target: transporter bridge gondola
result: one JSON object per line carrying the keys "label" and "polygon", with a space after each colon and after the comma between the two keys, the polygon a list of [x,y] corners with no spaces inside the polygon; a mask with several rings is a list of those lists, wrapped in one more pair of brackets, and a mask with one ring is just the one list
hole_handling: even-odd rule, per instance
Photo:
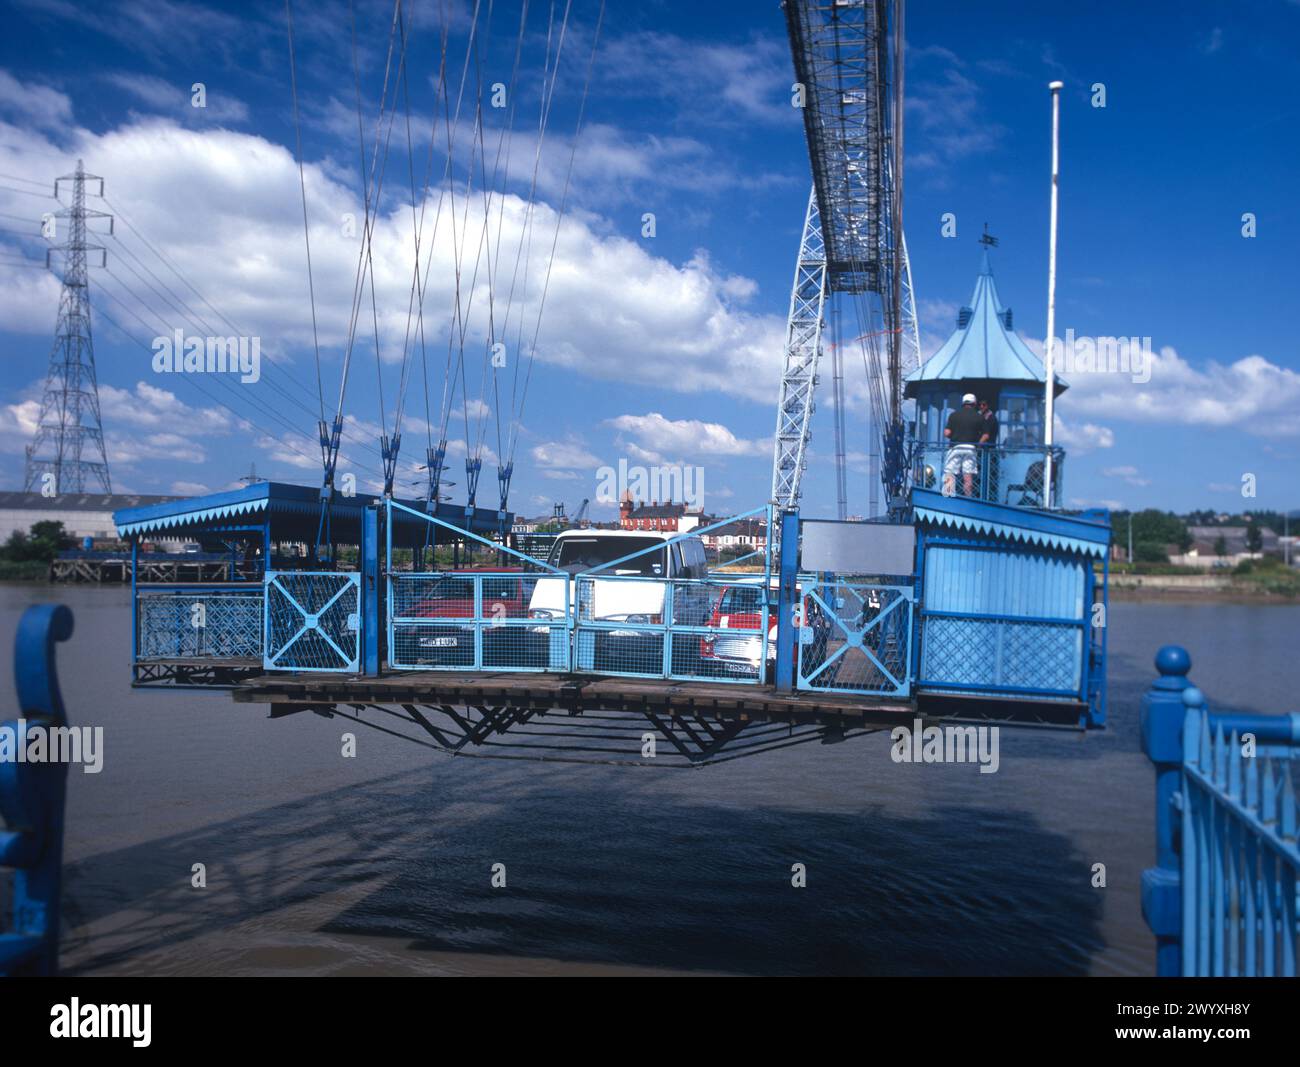
{"label": "transporter bridge gondola", "polygon": [[[777,414],[771,498],[757,508],[628,550],[569,564],[557,546],[516,540],[507,501],[523,400],[511,405],[498,474],[500,503],[490,510],[474,504],[484,444],[466,422],[466,505],[446,502],[447,410],[465,359],[465,307],[457,290],[442,414],[430,410],[424,500],[400,500],[393,493],[406,374],[406,354],[393,431],[382,436],[383,493],[343,496],[334,485],[343,415],[319,422],[324,475],[320,491],[276,483],[118,513],[119,532],[134,546],[164,530],[243,556],[242,580],[207,589],[134,587],[133,683],[142,686],[226,686],[240,704],[265,704],[273,718],[307,712],[373,727],[452,755],[612,762],[643,766],[696,766],[811,742],[825,744],[930,718],[1090,729],[1105,724],[1105,623],[1109,522],[1105,512],[1063,510],[1059,475],[1065,456],[1046,442],[1042,365],[1015,335],[985,259],[971,306],[963,309],[953,336],[931,360],[921,361],[902,225],[902,0],[786,0],[784,7],[813,176],[797,262]],[[839,518],[815,519],[799,514],[826,317],[839,304],[856,318],[856,338],[832,337]],[[851,522],[846,509],[844,350],[861,350],[885,500],[881,514]],[[943,420],[967,389],[991,400],[1007,431],[970,479],[944,480]],[[702,562],[707,538],[747,544],[748,554]],[[425,300],[417,254],[412,307]],[[496,384],[495,344],[483,378]]]}

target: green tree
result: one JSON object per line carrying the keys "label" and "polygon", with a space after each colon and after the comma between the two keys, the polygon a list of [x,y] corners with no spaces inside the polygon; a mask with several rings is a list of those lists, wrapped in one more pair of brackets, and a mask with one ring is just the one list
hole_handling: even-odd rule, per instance
{"label": "green tree", "polygon": [[1252,522],[1248,527],[1246,540],[1248,550],[1252,553],[1259,553],[1262,549],[1263,543],[1263,539],[1261,530],[1257,523]]}
{"label": "green tree", "polygon": [[1221,558],[1227,555],[1227,544],[1224,536],[1221,533],[1216,539],[1214,545],[1214,551],[1216,555]]}
{"label": "green tree", "polygon": [[1189,543],[1186,525],[1174,514],[1153,509],[1148,509],[1136,513],[1131,518],[1134,542],[1152,542],[1164,545],[1173,544],[1181,546]]}
{"label": "green tree", "polygon": [[1168,557],[1164,543],[1149,541],[1138,541],[1134,547],[1134,562],[1149,563],[1169,563]]}

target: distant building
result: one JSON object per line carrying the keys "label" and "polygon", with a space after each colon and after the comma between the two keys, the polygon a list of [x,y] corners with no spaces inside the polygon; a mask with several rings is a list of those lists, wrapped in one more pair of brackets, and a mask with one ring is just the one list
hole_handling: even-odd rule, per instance
{"label": "distant building", "polygon": [[761,519],[751,518],[734,521],[700,536],[707,548],[718,550],[737,548],[743,548],[748,551],[758,551],[766,548],[768,536],[768,525]]}
{"label": "distant building", "polygon": [[15,532],[28,533],[35,523],[45,521],[61,521],[67,534],[78,539],[86,537],[117,540],[117,529],[112,517],[115,511],[167,502],[183,498],[177,496],[130,494],[61,494],[49,498],[40,493],[0,491],[0,542],[5,541]]}
{"label": "distant building", "polygon": [[1261,551],[1253,554],[1248,547],[1249,528],[1245,526],[1209,526],[1189,525],[1186,530],[1192,542],[1187,552],[1181,555],[1170,555],[1170,562],[1185,566],[1211,568],[1217,565],[1233,565],[1247,559],[1256,558],[1262,555],[1280,555],[1282,546],[1280,537],[1270,528],[1260,526]]}
{"label": "distant building", "polygon": [[621,501],[619,527],[624,530],[681,533],[687,532],[701,525],[702,512],[689,512],[687,504],[669,502],[661,504],[653,501],[649,504],[635,504],[629,495]]}

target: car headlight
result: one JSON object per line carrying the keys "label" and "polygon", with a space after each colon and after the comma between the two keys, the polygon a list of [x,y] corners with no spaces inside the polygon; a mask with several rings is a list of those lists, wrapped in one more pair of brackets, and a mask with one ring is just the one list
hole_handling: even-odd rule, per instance
{"label": "car headlight", "polygon": [[542,620],[549,621],[553,620],[557,617],[557,613],[550,609],[529,609],[529,617],[536,620]]}
{"label": "car headlight", "polygon": [[638,625],[658,624],[661,620],[661,616],[644,613],[624,613],[601,617],[598,621]]}

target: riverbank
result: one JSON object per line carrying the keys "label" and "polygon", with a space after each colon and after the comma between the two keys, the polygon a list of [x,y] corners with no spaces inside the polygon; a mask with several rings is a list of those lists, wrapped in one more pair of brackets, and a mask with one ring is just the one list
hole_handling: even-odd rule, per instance
{"label": "riverbank", "polygon": [[44,560],[21,561],[0,560],[0,582],[48,582],[50,574],[50,564]]}
{"label": "riverbank", "polygon": [[1114,599],[1128,600],[1151,599],[1186,599],[1190,600],[1287,604],[1300,601],[1300,576],[1282,575],[1276,576],[1162,575],[1112,574],[1109,579],[1110,596]]}

